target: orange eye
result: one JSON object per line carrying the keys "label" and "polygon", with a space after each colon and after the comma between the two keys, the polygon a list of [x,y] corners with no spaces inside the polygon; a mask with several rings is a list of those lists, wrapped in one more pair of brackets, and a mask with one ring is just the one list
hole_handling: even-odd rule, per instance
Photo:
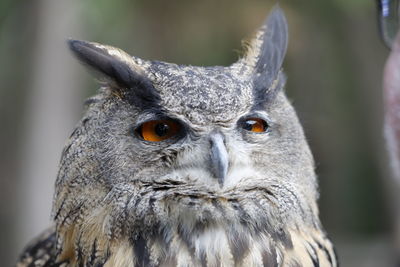
{"label": "orange eye", "polygon": [[268,125],[264,120],[257,118],[250,118],[245,120],[242,127],[246,130],[248,131],[257,132],[264,132],[268,129]]}
{"label": "orange eye", "polygon": [[180,125],[176,122],[172,120],[152,120],[154,121],[149,121],[142,124],[137,131],[142,138],[147,141],[155,142],[159,142],[170,138],[174,136],[179,133],[180,127]]}

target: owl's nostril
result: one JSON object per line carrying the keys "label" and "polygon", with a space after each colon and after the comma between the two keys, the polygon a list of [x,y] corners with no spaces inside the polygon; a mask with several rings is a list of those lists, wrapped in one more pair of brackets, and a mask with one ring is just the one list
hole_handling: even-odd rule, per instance
{"label": "owl's nostril", "polygon": [[210,168],[212,173],[215,178],[217,178],[219,184],[222,188],[224,181],[227,174],[229,161],[228,154],[224,142],[224,137],[220,132],[215,132],[210,134],[210,146],[211,144],[210,153],[210,163],[211,161]]}

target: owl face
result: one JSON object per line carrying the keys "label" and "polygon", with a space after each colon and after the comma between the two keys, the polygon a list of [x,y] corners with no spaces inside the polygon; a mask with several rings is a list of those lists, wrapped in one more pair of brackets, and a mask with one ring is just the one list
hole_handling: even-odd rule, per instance
{"label": "owl face", "polygon": [[[293,162],[300,157],[309,157],[298,144],[302,136],[295,114],[281,93],[275,92],[275,96],[261,105],[255,99],[254,87],[249,77],[236,75],[238,66],[205,68],[195,67],[183,67],[172,64],[155,62],[145,70],[149,73],[153,73],[151,88],[144,88],[154,90],[157,97],[143,107],[136,106],[132,95],[121,91],[119,97],[107,87],[102,94],[102,100],[98,103],[92,103],[89,108],[86,125],[91,143],[93,138],[104,141],[96,143],[93,157],[102,158],[102,167],[109,163],[108,169],[114,169],[113,173],[124,171],[110,179],[103,177],[111,186],[117,182],[130,181],[138,179],[149,181],[162,178],[194,183],[205,188],[220,191],[231,189],[241,183],[264,183],[284,170],[293,170]],[[280,180],[289,178],[287,174],[281,174]],[[293,155],[292,159],[287,154],[288,148]],[[123,168],[115,168],[120,164],[124,164]]]}
{"label": "owl face", "polygon": [[282,236],[282,225],[318,225],[316,201],[317,196],[313,160],[295,112],[283,92],[285,77],[281,70],[287,44],[287,26],[283,15],[279,10],[272,13],[258,33],[245,57],[228,67],[204,67],[184,66],[135,58],[116,48],[95,43],[71,40],[70,47],[79,59],[100,73],[105,79],[99,94],[87,101],[88,110],[71,136],[65,148],[57,181],[53,213],[58,229],[65,229],[64,239],[70,238],[68,227],[73,225],[85,234],[84,228],[99,229],[108,237],[117,237],[155,229],[175,229],[176,224],[191,232],[203,225],[236,225],[241,229],[263,229],[273,236]]}

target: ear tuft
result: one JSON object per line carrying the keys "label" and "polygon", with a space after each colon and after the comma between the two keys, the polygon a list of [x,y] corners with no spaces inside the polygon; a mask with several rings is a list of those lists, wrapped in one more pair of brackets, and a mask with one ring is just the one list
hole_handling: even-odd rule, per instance
{"label": "ear tuft", "polygon": [[271,74],[273,73],[277,74],[282,66],[283,60],[286,53],[288,41],[288,28],[285,16],[282,10],[279,6],[275,6],[265,21],[263,25],[257,33],[256,38],[254,38],[244,59],[244,63],[252,67],[253,71],[257,73],[262,73],[267,72]]}
{"label": "ear tuft", "polygon": [[159,101],[159,97],[150,79],[146,77],[144,70],[141,66],[137,65],[131,56],[125,52],[117,48],[96,43],[78,40],[68,40],[68,44],[71,50],[78,59],[82,62],[103,75],[116,84],[116,87],[124,92],[135,105],[143,108],[153,106]]}
{"label": "ear tuft", "polygon": [[118,86],[125,87],[130,87],[132,82],[133,82],[137,79],[139,75],[133,71],[129,65],[130,56],[122,50],[116,48],[95,43],[78,40],[68,40],[68,44],[71,50],[80,61],[109,78],[118,84]]}
{"label": "ear tuft", "polygon": [[[258,32],[256,36],[251,43],[245,57],[241,60],[241,64],[248,66],[252,77],[257,99],[260,101],[271,98],[271,95],[276,95],[276,92],[272,92],[280,89],[284,84],[286,79],[285,78],[281,71],[284,58],[286,53],[288,42],[288,28],[285,16],[281,8],[277,5],[273,9]],[[276,84],[282,85],[277,87]]]}

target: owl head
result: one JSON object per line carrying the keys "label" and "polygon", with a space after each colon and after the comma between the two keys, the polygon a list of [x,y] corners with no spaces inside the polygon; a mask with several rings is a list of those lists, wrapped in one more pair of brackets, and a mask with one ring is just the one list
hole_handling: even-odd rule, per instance
{"label": "owl head", "polygon": [[[187,66],[157,61],[150,61],[131,56],[120,49],[96,43],[74,40],[69,41],[70,48],[77,58],[99,74],[102,86],[97,95],[87,100],[87,111],[71,135],[63,151],[54,200],[53,215],[59,232],[58,241],[65,257],[75,249],[66,246],[90,250],[89,242],[105,243],[126,238],[134,239],[143,234],[161,233],[167,239],[176,232],[189,233],[212,226],[225,227],[231,231],[268,232],[272,237],[288,235],[288,229],[308,225],[318,225],[317,190],[313,159],[294,109],[286,97],[283,89],[286,81],[282,68],[288,40],[287,24],[281,9],[275,8],[257,33],[245,56],[232,65],[207,67]],[[241,230],[233,230],[232,225],[237,225]]]}

